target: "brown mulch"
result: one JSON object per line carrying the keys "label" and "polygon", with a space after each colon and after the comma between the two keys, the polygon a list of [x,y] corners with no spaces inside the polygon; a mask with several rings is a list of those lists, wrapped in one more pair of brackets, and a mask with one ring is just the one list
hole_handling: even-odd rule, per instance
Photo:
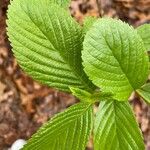
{"label": "brown mulch", "polygon": [[[34,81],[23,72],[21,70],[12,54],[11,47],[6,35],[6,14],[7,6],[10,0],[0,0],[0,150],[4,150],[11,146],[14,141],[19,138],[27,139],[45,122],[55,114],[63,110],[76,102],[75,98],[69,94],[63,93],[53,89],[43,86],[38,83]],[[148,0],[102,0],[102,8],[101,13],[105,16],[120,18],[125,21],[135,26],[148,22],[150,22],[150,1]],[[134,96],[132,103],[138,121],[144,135],[145,142],[148,150],[150,150],[150,107],[149,107],[137,97]],[[78,21],[82,23],[83,19],[87,16],[98,16],[98,11],[95,0],[78,0],[72,1],[71,8],[71,13]]]}

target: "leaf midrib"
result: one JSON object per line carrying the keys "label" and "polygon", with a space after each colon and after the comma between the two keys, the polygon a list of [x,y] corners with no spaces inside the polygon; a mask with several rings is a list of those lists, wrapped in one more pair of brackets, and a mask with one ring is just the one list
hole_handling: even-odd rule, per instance
{"label": "leaf midrib", "polygon": [[133,87],[129,78],[125,72],[120,62],[115,55],[112,48],[110,46],[107,40],[108,39],[103,37],[104,39],[105,42],[106,40],[106,44],[111,52],[112,52],[114,58],[115,58],[119,65],[122,72],[125,76],[131,88],[134,89],[134,87]]}

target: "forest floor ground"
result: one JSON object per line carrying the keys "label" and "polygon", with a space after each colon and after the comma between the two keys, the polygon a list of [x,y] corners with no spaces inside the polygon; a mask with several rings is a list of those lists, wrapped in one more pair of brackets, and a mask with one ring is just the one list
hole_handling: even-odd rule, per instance
{"label": "forest floor ground", "polygon": [[[45,122],[55,114],[65,109],[73,104],[78,101],[74,97],[68,94],[60,92],[42,85],[34,81],[21,70],[12,54],[11,47],[6,35],[6,13],[9,0],[0,0],[0,150],[7,150],[15,140],[22,138],[23,139],[29,139],[34,132]],[[105,16],[119,18],[127,22],[135,27],[141,24],[150,22],[150,1],[148,0],[102,0],[102,8],[101,13]],[[131,104],[132,105],[137,119],[144,136],[144,140],[146,145],[147,150],[150,150],[150,105],[149,107],[136,96],[132,96],[131,99],[132,99]],[[97,6],[95,0],[74,0],[71,4],[70,10],[73,16],[82,24],[83,19],[87,16],[98,16],[98,11]],[[87,149],[92,150],[92,139]]]}

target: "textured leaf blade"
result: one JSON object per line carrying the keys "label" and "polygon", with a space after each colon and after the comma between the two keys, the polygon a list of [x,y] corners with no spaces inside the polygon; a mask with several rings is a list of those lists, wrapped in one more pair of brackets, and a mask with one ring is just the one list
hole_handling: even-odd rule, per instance
{"label": "textured leaf blade", "polygon": [[94,150],[144,150],[144,144],[143,139],[142,137],[133,113],[131,108],[128,102],[110,101],[104,101],[100,103],[99,109],[97,113],[95,122],[94,127]]}
{"label": "textured leaf blade", "polygon": [[144,45],[142,40],[135,30],[127,24],[124,23],[119,20],[109,19],[103,18],[105,19],[99,19],[86,34],[84,42],[84,47],[82,52],[83,64],[85,68],[85,71],[92,81],[96,85],[100,87],[102,91],[107,92],[111,92],[114,94],[117,94],[113,97],[118,100],[127,100],[133,90],[137,89],[142,86],[145,82],[148,76],[148,57],[146,54]]}
{"label": "textured leaf blade", "polygon": [[81,62],[81,55],[83,36],[81,28],[66,11],[58,6],[53,4],[48,0],[42,1],[44,0],[30,0],[32,1],[24,0],[14,0],[9,7],[8,14],[8,22],[7,20],[9,38],[12,44],[13,51],[21,67],[30,75],[35,79],[41,82],[50,86],[55,87],[61,90],[69,91],[68,86],[75,86],[82,89],[91,89],[92,85],[85,74]]}
{"label": "textured leaf blade", "polygon": [[138,34],[140,35],[143,41],[146,48],[146,50],[150,50],[150,24],[146,24],[139,26],[137,29]]}
{"label": "textured leaf blade", "polygon": [[83,103],[79,103],[71,107],[64,112],[61,113],[56,116],[50,121],[43,126],[28,142],[23,149],[24,150],[73,150],[85,150],[86,145],[91,132],[92,126],[93,115],[92,111],[92,106],[88,104]]}
{"label": "textured leaf blade", "polygon": [[147,102],[150,104],[150,83],[145,84],[144,86],[137,90],[138,94]]}

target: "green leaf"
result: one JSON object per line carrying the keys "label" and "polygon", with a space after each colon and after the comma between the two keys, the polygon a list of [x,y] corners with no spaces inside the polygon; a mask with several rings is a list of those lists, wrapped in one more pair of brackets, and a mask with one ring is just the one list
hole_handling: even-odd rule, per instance
{"label": "green leaf", "polygon": [[83,32],[86,33],[92,26],[96,21],[98,19],[95,17],[89,16],[85,18],[83,24]]}
{"label": "green leaf", "polygon": [[49,0],[37,0],[20,0],[13,0],[9,6],[7,23],[8,27],[8,33],[11,44],[13,48],[14,55],[15,55],[21,67],[30,75],[36,80],[37,80],[52,87],[55,87],[61,90],[65,91],[69,91],[69,86],[74,86],[83,89],[92,89],[93,85],[88,79],[86,75],[83,70],[81,56],[83,37],[82,29],[65,10],[57,5],[52,4]]}
{"label": "green leaf", "polygon": [[72,87],[70,87],[70,89],[73,95],[80,99],[81,102],[85,102],[92,103],[105,100],[109,100],[113,98],[111,97],[114,96],[110,93],[104,93],[100,91],[94,91],[93,93],[87,92],[87,91]]}
{"label": "green leaf", "polygon": [[91,105],[83,103],[79,103],[71,107],[64,112],[61,113],[56,116],[50,121],[43,126],[28,142],[23,149],[24,150],[85,150],[85,148],[91,132],[93,119],[93,110]]}
{"label": "green leaf", "polygon": [[104,101],[100,103],[99,109],[97,113],[95,122],[94,127],[94,150],[144,150],[144,144],[143,139],[142,137],[133,113],[131,108],[128,102],[110,101]]}
{"label": "green leaf", "polygon": [[92,98],[92,94],[84,90],[82,90],[78,88],[70,87],[70,89],[73,95],[80,99],[81,103],[82,102],[94,103],[96,100],[93,96]]}
{"label": "green leaf", "polygon": [[145,84],[144,86],[137,90],[137,92],[144,100],[150,104],[150,83]]}
{"label": "green leaf", "polygon": [[146,48],[146,50],[150,50],[150,24],[146,24],[139,26],[137,29],[138,34],[140,35],[143,41]]}
{"label": "green leaf", "polygon": [[85,68],[85,71],[92,81],[96,85],[101,88],[101,91],[106,92],[112,92],[112,94],[116,94],[113,98],[120,101],[127,100],[133,90],[137,89],[143,85],[148,77],[148,56],[146,55],[145,48],[143,42],[141,38],[134,29],[127,24],[119,20],[104,18],[98,20],[86,34],[83,46],[84,47],[82,52],[83,64]]}

